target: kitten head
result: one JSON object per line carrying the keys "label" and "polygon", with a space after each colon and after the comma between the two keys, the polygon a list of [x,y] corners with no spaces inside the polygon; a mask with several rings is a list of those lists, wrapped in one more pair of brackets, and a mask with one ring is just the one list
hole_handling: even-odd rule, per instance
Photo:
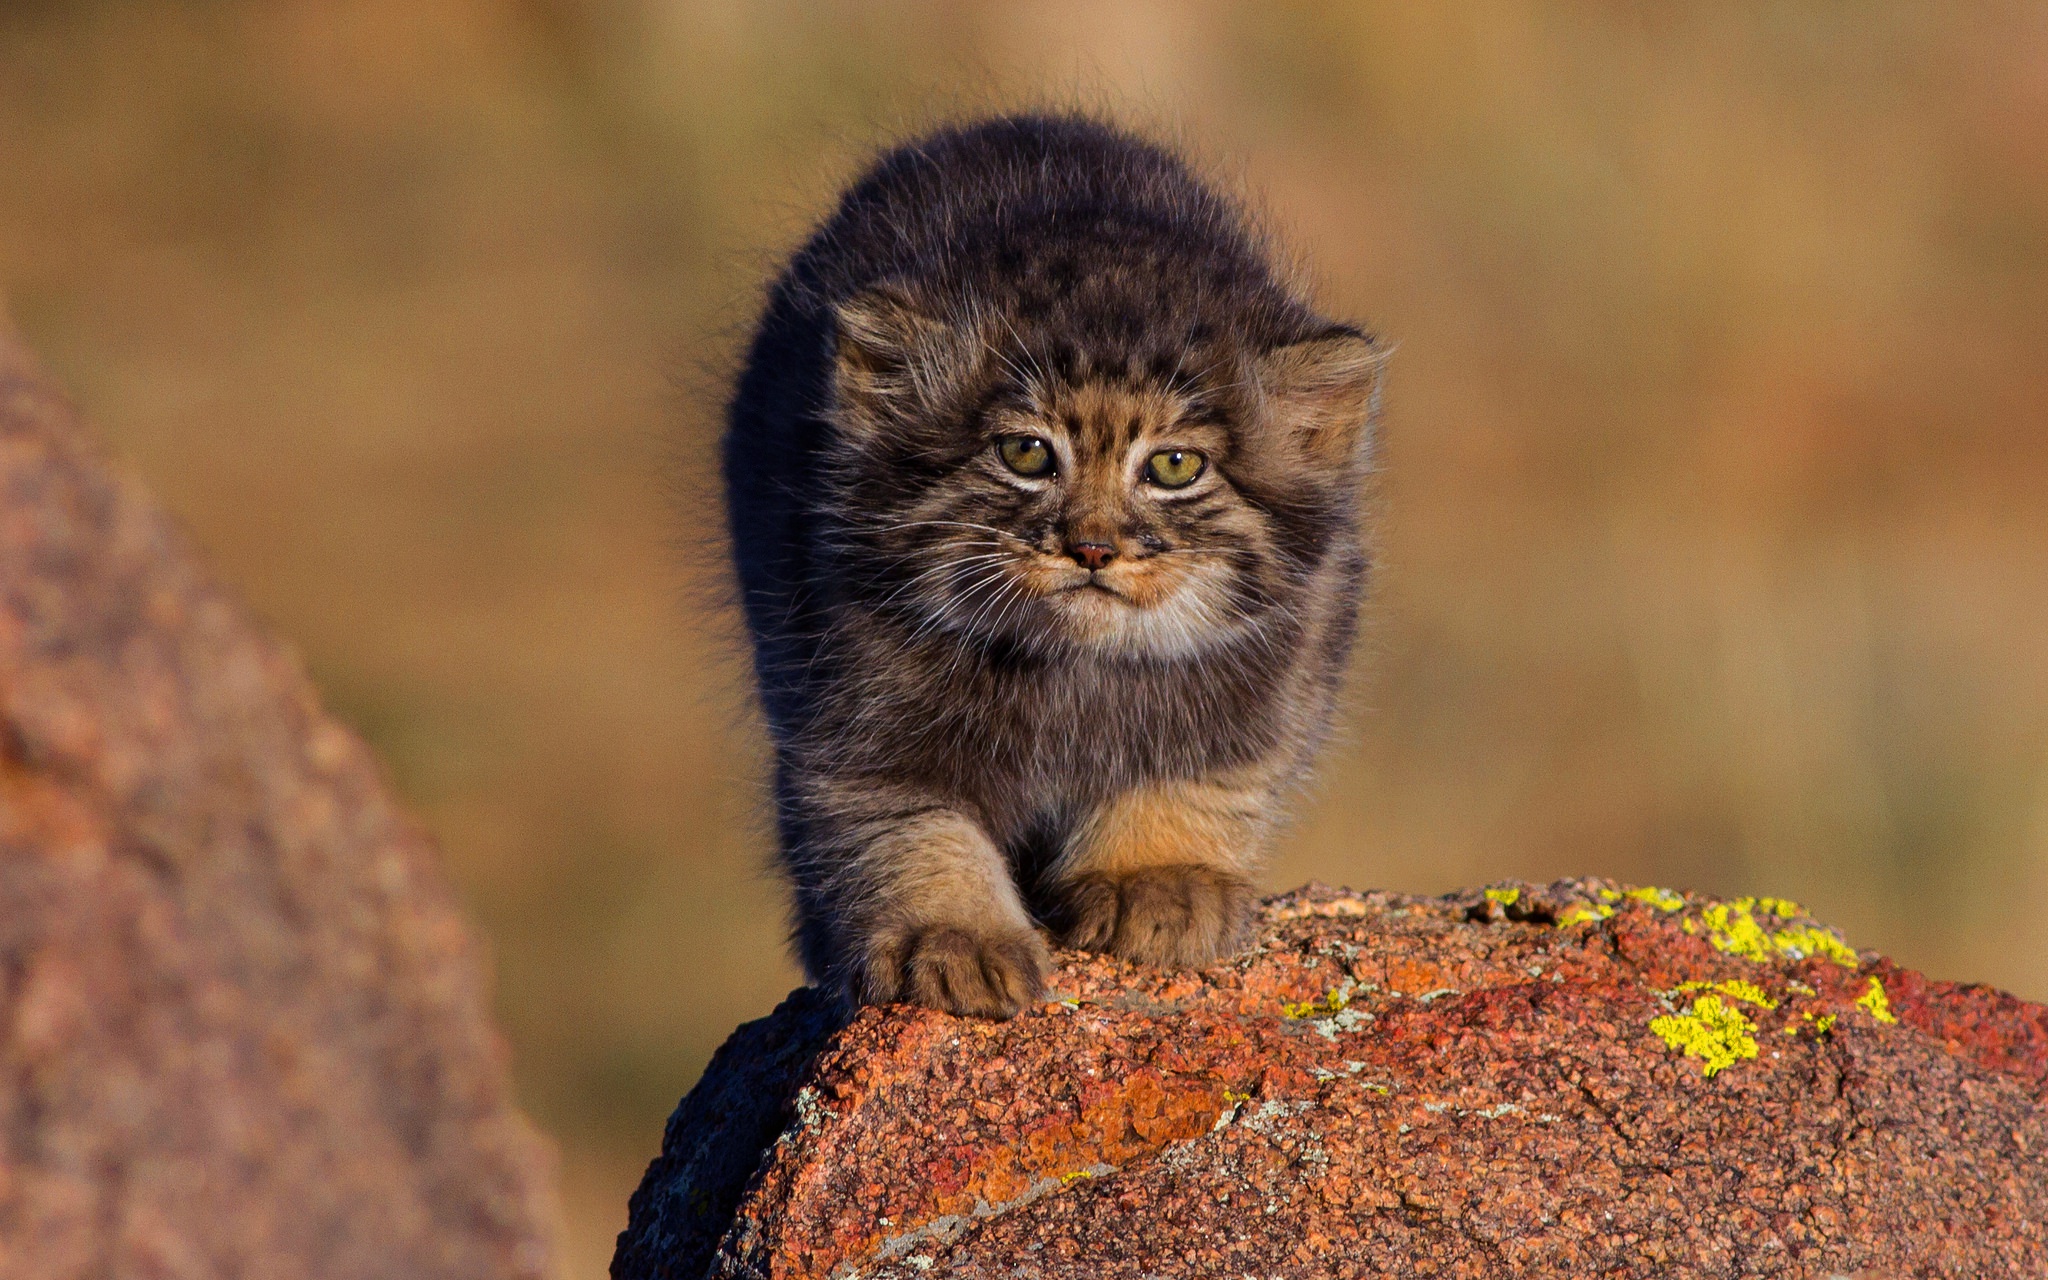
{"label": "kitten head", "polygon": [[881,287],[838,306],[831,476],[846,587],[865,606],[898,612],[924,635],[948,633],[1037,653],[1088,652],[1169,658],[1196,656],[1272,628],[1298,608],[1342,539],[1355,546],[1358,497],[1382,355],[1367,336],[1302,314],[1277,336],[1254,338],[1196,319],[1149,325],[1178,339],[1166,342],[1128,325],[1090,340],[1089,326],[1034,324],[1030,312],[943,316],[901,291]]}

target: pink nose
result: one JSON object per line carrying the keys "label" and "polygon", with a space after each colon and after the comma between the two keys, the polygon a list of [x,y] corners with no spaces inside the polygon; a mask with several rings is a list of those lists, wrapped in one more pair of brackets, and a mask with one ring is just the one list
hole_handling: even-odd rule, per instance
{"label": "pink nose", "polygon": [[1117,554],[1116,548],[1109,544],[1098,542],[1079,542],[1070,544],[1067,548],[1068,554],[1077,562],[1091,571],[1101,569],[1115,558]]}

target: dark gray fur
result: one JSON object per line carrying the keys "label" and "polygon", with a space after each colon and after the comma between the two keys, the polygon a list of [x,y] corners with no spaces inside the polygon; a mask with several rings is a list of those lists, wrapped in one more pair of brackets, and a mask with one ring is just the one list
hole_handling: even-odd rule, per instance
{"label": "dark gray fur", "polygon": [[[1135,788],[1251,777],[1256,833],[1304,770],[1330,719],[1366,576],[1360,503],[1376,374],[1342,351],[1371,349],[1369,337],[1318,316],[1273,268],[1267,248],[1240,210],[1165,149],[1088,119],[1027,115],[943,130],[887,153],[856,182],[775,283],[731,404],[723,451],[730,527],[765,714],[775,743],[778,836],[796,892],[797,942],[808,971],[859,999],[911,998],[971,1012],[1007,1012],[1036,991],[1044,959],[1010,930],[983,950],[972,903],[913,904],[914,855],[893,846],[887,868],[863,863],[886,831],[961,814],[999,848],[1033,918],[1071,940],[1144,958],[1198,962],[1227,944],[1244,912],[1256,849],[1223,861],[1222,889],[1168,886],[1182,916],[1211,916],[1208,942],[1117,943],[1115,922],[1090,929],[1080,873],[1056,870],[1088,816]],[[1080,642],[1022,600],[998,621],[947,623],[911,576],[1000,536],[1020,554],[1055,554],[1079,514],[1062,495],[1012,490],[989,478],[989,422],[1043,400],[1046,387],[1090,383],[1170,397],[1214,439],[1215,491],[1198,502],[1153,502],[1115,526],[1129,558],[1181,552],[1227,566],[1232,629],[1189,653]],[[897,352],[848,352],[851,319],[863,307],[914,335]],[[1309,373],[1293,401],[1269,386],[1287,350],[1322,350],[1339,351],[1334,374]],[[960,545],[897,518],[933,505],[988,533]],[[1072,421],[1075,450],[1133,448],[1130,427]],[[919,944],[918,932],[938,924],[965,935]],[[920,945],[953,955],[918,969]],[[893,928],[910,940],[871,941]]]}

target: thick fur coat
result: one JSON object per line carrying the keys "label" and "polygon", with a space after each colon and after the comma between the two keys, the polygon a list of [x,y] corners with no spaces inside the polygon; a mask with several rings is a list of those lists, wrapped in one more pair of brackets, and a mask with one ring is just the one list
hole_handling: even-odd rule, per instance
{"label": "thick fur coat", "polygon": [[798,947],[811,974],[858,1001],[908,1000],[965,1013],[1007,1016],[1042,991],[1046,937],[1147,962],[1199,966],[1232,949],[1248,916],[1254,873],[1280,813],[1329,724],[1367,575],[1360,511],[1382,355],[1365,333],[1317,315],[1280,273],[1247,218],[1168,151],[1088,119],[1029,116],[944,130],[886,154],[852,187],[775,283],[731,404],[724,453],[731,534],[776,761],[775,793],[783,861],[795,886]]}

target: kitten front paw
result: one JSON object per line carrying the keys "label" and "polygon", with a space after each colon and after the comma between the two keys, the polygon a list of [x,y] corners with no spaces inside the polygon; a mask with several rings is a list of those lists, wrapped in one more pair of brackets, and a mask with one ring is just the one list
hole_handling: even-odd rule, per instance
{"label": "kitten front paw", "polygon": [[959,1015],[1006,1019],[1042,997],[1051,957],[1043,942],[1030,930],[985,933],[961,926],[928,926],[893,930],[872,941],[854,994],[862,1003],[912,1003]]}
{"label": "kitten front paw", "polygon": [[1165,967],[1201,967],[1237,950],[1254,903],[1253,886],[1241,876],[1206,865],[1186,864],[1144,868],[1116,876],[1085,876],[1070,884],[1064,895],[1068,921],[1062,939],[1065,945],[1081,949],[1106,952],[1125,959]]}

